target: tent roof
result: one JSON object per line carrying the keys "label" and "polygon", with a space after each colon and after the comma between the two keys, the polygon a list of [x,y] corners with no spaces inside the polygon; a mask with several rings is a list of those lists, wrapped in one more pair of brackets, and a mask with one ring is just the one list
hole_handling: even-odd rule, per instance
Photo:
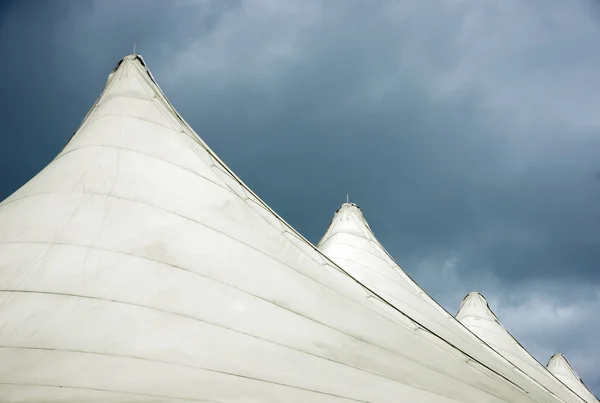
{"label": "tent roof", "polygon": [[491,309],[485,297],[478,292],[470,292],[463,300],[456,318],[475,334],[502,355],[549,390],[569,402],[582,402],[581,398],[552,374],[542,365],[508,332]]}
{"label": "tent roof", "polygon": [[550,359],[547,365],[547,369],[588,403],[599,403],[598,399],[593,394],[585,384],[562,353],[555,353]]}
{"label": "tent roof", "polygon": [[194,132],[169,103],[139,55],[126,56],[111,73],[104,91],[62,152],[37,175],[0,205],[0,396],[10,401],[31,402],[279,402],[397,402],[449,403],[550,402],[550,397],[534,398],[499,375],[420,328],[317,251],[243,184]]}

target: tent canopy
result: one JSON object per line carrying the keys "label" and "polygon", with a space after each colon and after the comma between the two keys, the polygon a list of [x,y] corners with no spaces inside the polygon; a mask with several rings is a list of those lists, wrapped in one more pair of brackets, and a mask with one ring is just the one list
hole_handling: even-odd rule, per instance
{"label": "tent canopy", "polygon": [[437,333],[454,334],[456,327],[444,329],[453,319],[442,316],[435,328],[416,323],[432,312],[445,312],[432,302],[418,297],[419,287],[411,286],[421,311],[401,309],[327,259],[258,198],[194,132],[169,103],[139,55],[129,55],[117,64],[100,96],[71,140],[55,159],[34,178],[0,204],[0,396],[5,401],[34,402],[315,402],[398,402],[449,403],[556,402],[555,397],[522,376],[505,375],[505,363],[495,365],[496,359],[476,358],[465,352],[468,340],[458,347]]}
{"label": "tent canopy", "polygon": [[365,402],[482,403],[552,401],[532,398],[527,392],[415,325],[411,319],[401,315],[382,298],[373,303],[373,293],[326,258],[278,216],[232,173],[193,131],[164,96],[139,54],[125,57],[111,73],[104,91],[64,150],[34,178],[0,204],[0,394],[4,401],[35,402],[314,402]]}

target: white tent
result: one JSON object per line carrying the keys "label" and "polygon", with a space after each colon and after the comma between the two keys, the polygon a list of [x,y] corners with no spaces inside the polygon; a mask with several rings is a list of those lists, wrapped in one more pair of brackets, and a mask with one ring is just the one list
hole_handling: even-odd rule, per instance
{"label": "white tent", "polygon": [[418,324],[417,328],[422,334],[432,332],[470,356],[526,390],[539,401],[559,401],[581,403],[580,399],[570,392],[561,389],[551,392],[537,383],[530,376],[519,370],[469,331],[437,303],[410,278],[395,262],[376,238],[358,206],[352,203],[344,203],[338,210],[325,234],[317,246],[323,253],[364,284],[409,317],[413,318]]}
{"label": "white tent", "polygon": [[139,54],[125,57],[110,75],[104,91],[64,150],[42,171],[0,205],[0,397],[2,402],[276,402],[399,402],[446,403],[550,402],[555,400],[537,390],[527,392],[411,321],[333,264],[272,211],[230,171],[181,118],[162,93]]}
{"label": "white tent", "polygon": [[567,401],[582,402],[583,400],[552,374],[531,355],[525,349],[504,327],[490,308],[485,298],[479,292],[471,292],[464,298],[456,318],[470,330],[498,352],[553,393],[562,397]]}
{"label": "white tent", "polygon": [[550,359],[547,365],[547,369],[560,380],[583,399],[587,403],[599,403],[599,401],[593,394],[575,371],[566,358],[562,353],[555,353]]}

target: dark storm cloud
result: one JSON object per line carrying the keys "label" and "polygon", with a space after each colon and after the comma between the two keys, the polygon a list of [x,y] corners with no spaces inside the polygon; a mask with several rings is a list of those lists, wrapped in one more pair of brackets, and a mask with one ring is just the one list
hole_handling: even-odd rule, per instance
{"label": "dark storm cloud", "polygon": [[0,75],[2,79],[2,119],[0,123],[3,145],[0,149],[1,186],[0,198],[4,199],[49,162],[68,140],[101,92],[109,73],[119,59],[133,51],[134,42],[159,60],[165,60],[195,38],[183,28],[197,24],[195,35],[206,33],[218,20],[221,13],[236,6],[234,1],[218,1],[204,2],[201,13],[188,14],[190,6],[196,11],[196,2],[179,1],[174,8],[163,2],[147,2],[151,7],[139,7],[137,2],[60,1],[51,2],[39,1],[15,2],[1,7],[0,30]]}
{"label": "dark storm cloud", "polygon": [[1,76],[3,91],[0,196],[4,198],[43,167],[64,145],[100,92],[110,68],[136,43],[166,94],[206,142],[282,216],[315,243],[347,192],[362,208],[379,239],[406,270],[449,309],[456,310],[463,295],[475,287],[484,293],[507,327],[544,363],[555,350],[563,350],[598,394],[600,386],[595,364],[600,361],[600,349],[596,342],[600,321],[594,311],[600,308],[600,190],[598,154],[600,147],[600,82],[596,77],[600,64],[600,19],[595,1],[448,0],[443,2],[403,1],[362,2],[358,1],[208,1],[150,2],[143,8],[136,2],[21,2],[3,10],[0,26]]}

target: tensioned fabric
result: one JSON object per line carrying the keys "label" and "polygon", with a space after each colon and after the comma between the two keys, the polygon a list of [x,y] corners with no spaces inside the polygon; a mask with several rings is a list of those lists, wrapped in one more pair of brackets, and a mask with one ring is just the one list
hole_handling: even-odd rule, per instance
{"label": "tensioned fabric", "polygon": [[547,369],[556,377],[588,403],[600,403],[598,399],[594,395],[585,384],[562,353],[555,353],[550,359],[547,365]]}
{"label": "tensioned fabric", "polygon": [[490,308],[484,296],[477,292],[470,292],[463,300],[456,318],[470,330],[506,358],[545,387],[562,396],[577,396],[578,401],[584,401],[575,392],[553,375],[530,354],[504,327]]}
{"label": "tensioned fabric", "polygon": [[368,224],[360,208],[355,203],[344,203],[336,212],[325,234],[317,246],[323,253],[364,284],[402,312],[415,320],[422,326],[485,364],[529,392],[541,401],[557,401],[581,403],[583,401],[566,388],[542,386],[508,360],[504,358],[474,335],[438,304],[400,268],[377,239]]}
{"label": "tensioned fabric", "polygon": [[217,157],[178,114],[163,94],[139,54],[125,57],[110,75],[105,89],[68,144],[52,162],[24,186],[0,204],[0,390],[1,402],[192,402],[247,403],[394,402],[450,403],[557,402],[545,390],[524,389],[416,323],[327,259],[251,192]]}

